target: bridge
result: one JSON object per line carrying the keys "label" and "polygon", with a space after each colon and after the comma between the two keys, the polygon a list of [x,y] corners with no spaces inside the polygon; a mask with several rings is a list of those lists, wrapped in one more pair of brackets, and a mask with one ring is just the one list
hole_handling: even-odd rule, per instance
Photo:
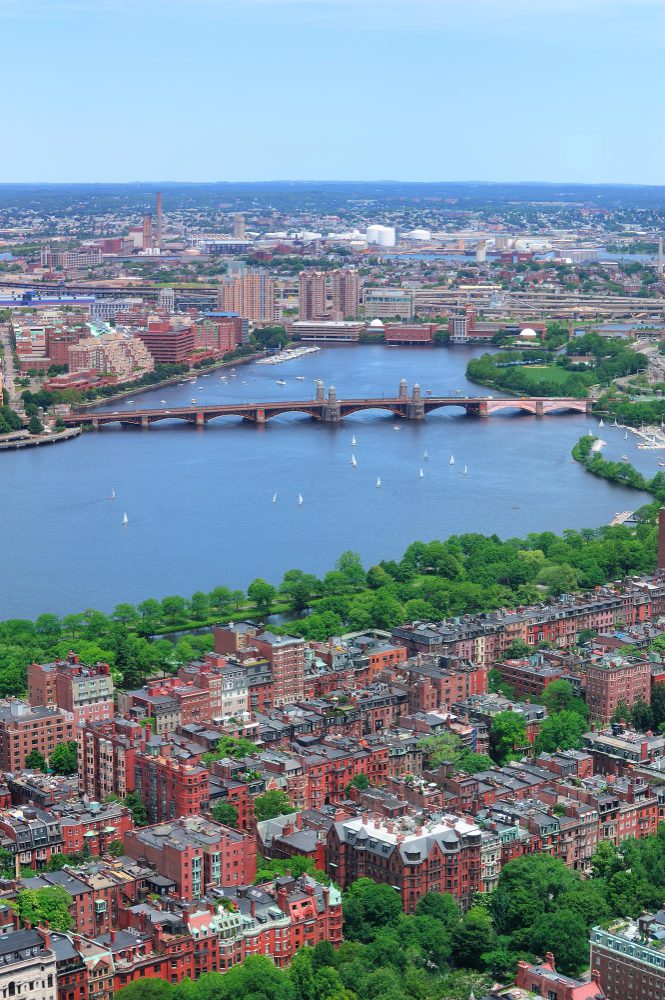
{"label": "bridge", "polygon": [[331,386],[326,396],[323,384],[318,384],[315,399],[204,405],[172,406],[168,408],[98,412],[75,412],[63,418],[67,426],[87,426],[97,429],[107,424],[118,423],[128,426],[146,427],[158,421],[179,420],[201,426],[218,417],[235,416],[246,422],[262,425],[275,416],[288,413],[302,413],[324,423],[333,424],[354,413],[372,410],[388,411],[398,418],[409,420],[423,420],[427,414],[445,407],[463,408],[469,416],[486,417],[508,410],[516,410],[536,416],[566,412],[592,413],[592,402],[584,398],[554,397],[521,397],[463,396],[459,394],[444,396],[422,395],[419,385],[415,385],[409,396],[406,380],[401,380],[397,397],[350,399],[338,399],[335,388]]}

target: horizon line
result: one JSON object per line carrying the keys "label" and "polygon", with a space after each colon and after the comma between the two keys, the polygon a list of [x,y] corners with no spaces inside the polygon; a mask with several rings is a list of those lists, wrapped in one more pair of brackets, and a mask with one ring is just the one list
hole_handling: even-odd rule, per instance
{"label": "horizon line", "polygon": [[477,179],[461,180],[424,180],[379,178],[365,179],[341,178],[269,178],[271,179],[235,180],[223,180],[219,179],[195,180],[140,179],[126,180],[86,180],[64,181],[56,180],[4,181],[0,180],[0,187],[108,185],[240,185],[267,184],[367,184],[460,185],[492,186],[497,185],[520,186],[537,186],[616,187],[642,187],[665,188],[665,183],[642,181],[606,181],[544,180],[481,180]]}

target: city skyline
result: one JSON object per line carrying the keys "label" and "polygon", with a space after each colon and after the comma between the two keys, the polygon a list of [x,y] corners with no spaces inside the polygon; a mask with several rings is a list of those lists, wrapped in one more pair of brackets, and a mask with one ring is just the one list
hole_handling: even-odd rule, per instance
{"label": "city skyline", "polygon": [[[0,2],[8,39],[4,71],[18,86],[2,111],[7,135],[14,136],[11,160],[0,169],[0,183],[174,181],[371,180],[659,184],[665,144],[658,94],[665,35],[665,9],[654,0],[598,0],[539,4],[537,10],[522,0],[431,3],[427,1],[349,4],[348,0],[195,0],[186,5],[148,0],[130,6],[123,0],[89,6],[77,0],[55,4]],[[64,80],[65,66],[79,83],[73,95],[47,98],[43,80]],[[295,119],[321,125],[303,132],[293,128]],[[40,72],[25,73],[25,53]]]}

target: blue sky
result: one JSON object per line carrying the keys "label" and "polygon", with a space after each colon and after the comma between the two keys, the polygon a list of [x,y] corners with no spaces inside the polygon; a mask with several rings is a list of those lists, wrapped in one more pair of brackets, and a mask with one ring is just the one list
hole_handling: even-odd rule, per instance
{"label": "blue sky", "polygon": [[665,160],[665,0],[0,0],[3,43],[0,124],[3,135],[0,182],[63,181],[345,179],[548,181],[662,183]]}

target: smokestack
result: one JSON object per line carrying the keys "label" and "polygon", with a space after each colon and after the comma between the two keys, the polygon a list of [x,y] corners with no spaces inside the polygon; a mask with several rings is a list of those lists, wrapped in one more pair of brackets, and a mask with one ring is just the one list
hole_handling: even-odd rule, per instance
{"label": "smokestack", "polygon": [[660,570],[665,570],[665,508],[660,508],[658,515],[658,555],[657,568]]}
{"label": "smokestack", "polygon": [[162,236],[162,195],[159,191],[156,196],[156,246],[161,248]]}

